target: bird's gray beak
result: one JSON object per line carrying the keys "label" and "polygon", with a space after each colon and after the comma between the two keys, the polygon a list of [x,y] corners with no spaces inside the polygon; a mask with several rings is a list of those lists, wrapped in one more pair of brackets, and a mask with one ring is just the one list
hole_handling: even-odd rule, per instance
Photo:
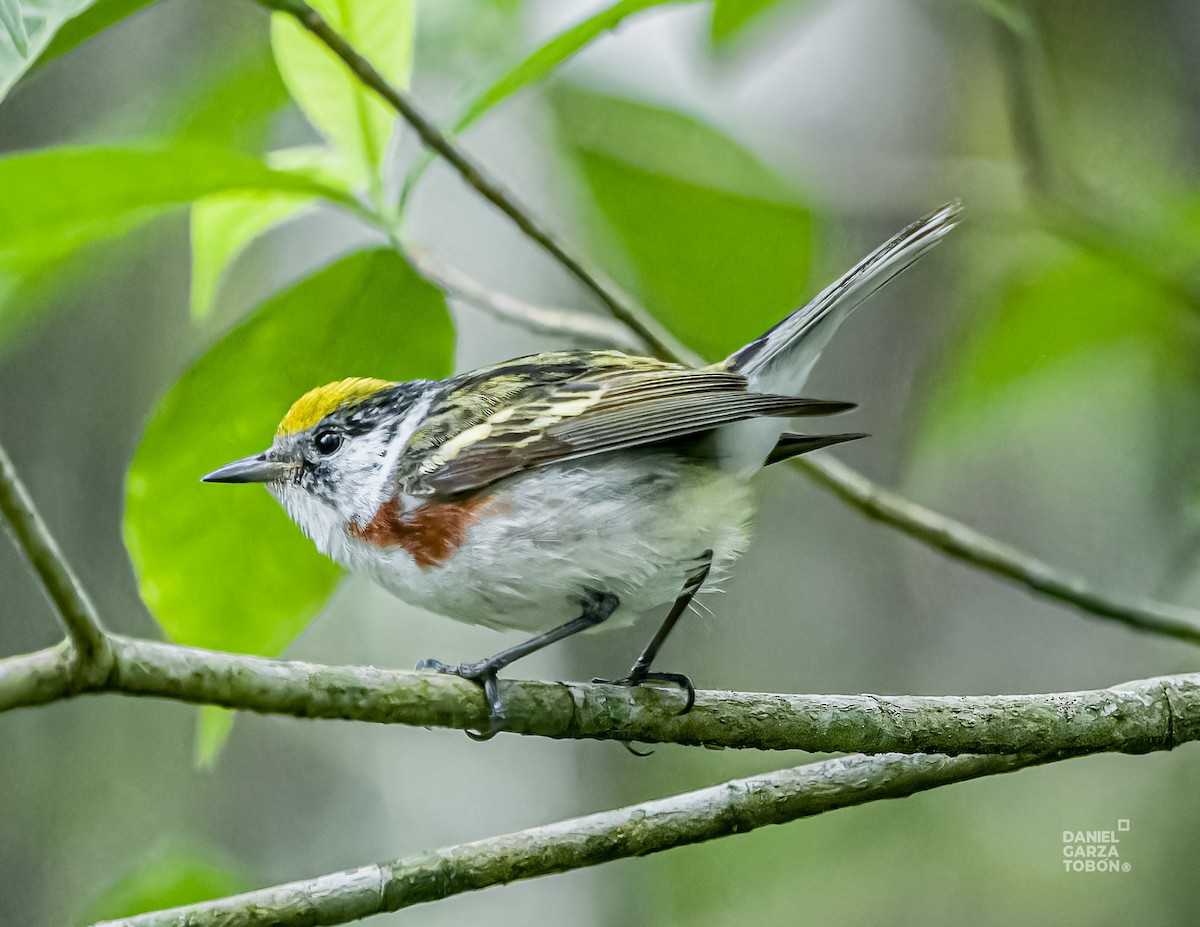
{"label": "bird's gray beak", "polygon": [[268,460],[265,452],[230,463],[202,477],[202,481],[220,483],[262,483],[292,479],[297,468],[297,464],[289,462]]}

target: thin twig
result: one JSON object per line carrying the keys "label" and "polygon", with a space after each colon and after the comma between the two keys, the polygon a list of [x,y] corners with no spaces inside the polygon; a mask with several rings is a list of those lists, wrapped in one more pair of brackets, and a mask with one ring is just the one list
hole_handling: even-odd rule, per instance
{"label": "thin twig", "polygon": [[598,297],[609,311],[633,330],[661,356],[677,353],[682,346],[661,324],[625,295],[596,268],[561,242],[459,146],[452,142],[417,106],[409,95],[393,85],[364,57],[303,0],[257,0],[261,5],[292,16],[343,61],[364,85],[377,93],[411,125],[426,145],[453,167],[466,182],[513,221],[520,229]]}
{"label": "thin twig", "polygon": [[1134,599],[1096,590],[1087,580],[1046,563],[983,534],[962,523],[928,509],[882,487],[829,456],[819,459],[811,457],[795,461],[796,468],[872,519],[888,525],[953,558],[1014,581],[1039,594],[1070,604],[1090,615],[1118,622],[1134,629],[1168,636],[1200,645],[1200,612],[1146,598]]}
{"label": "thin twig", "polygon": [[103,679],[111,662],[108,640],[96,611],[78,579],[61,553],[36,509],[4,448],[0,445],[0,509],[17,544],[31,564],[73,643],[79,672]]}
{"label": "thin twig", "polygon": [[[1061,755],[1097,751],[1139,753],[1165,749],[1200,738],[1200,673],[1129,682],[1109,689],[1037,695],[956,696],[799,695],[714,691],[698,691],[693,711],[680,716],[681,695],[672,689],[632,689],[596,684],[504,680],[501,685],[507,732],[560,739],[599,739],[770,750],[879,753],[1006,754],[1030,752]],[[160,698],[291,716],[468,730],[487,724],[489,708],[478,686],[452,676],[354,666],[329,666],[224,653],[112,636],[113,671],[85,691]],[[61,647],[0,661],[0,711],[79,695]]]}
{"label": "thin twig", "polygon": [[648,347],[626,324],[610,317],[566,309],[537,306],[488,288],[457,268],[434,258],[427,248],[409,245],[404,252],[421,275],[441,289],[502,319],[515,322],[534,332],[567,336],[583,343],[644,353]]}
{"label": "thin twig", "polygon": [[408,857],[389,863],[366,866],[218,900],[107,922],[105,927],[180,927],[333,925],[493,886],[650,854],[874,801],[906,797],[925,790],[985,776],[1010,772],[1044,761],[1037,756],[981,757],[882,755],[844,757],[724,783],[696,791]]}

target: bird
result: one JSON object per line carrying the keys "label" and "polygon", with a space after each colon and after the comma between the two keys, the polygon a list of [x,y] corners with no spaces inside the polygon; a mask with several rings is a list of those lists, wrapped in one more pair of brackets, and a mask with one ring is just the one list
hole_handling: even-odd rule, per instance
{"label": "bird", "polygon": [[788,431],[788,420],[848,412],[855,403],[799,397],[805,381],[834,331],[850,312],[941,240],[961,219],[957,200],[912,223],[771,329],[719,362],[702,368],[610,350],[545,352],[437,380],[396,381],[354,376],[312,389],[289,407],[268,450],[222,466],[201,479],[211,483],[262,483],[319,550],[352,571],[366,574],[404,601],[455,620],[530,633],[530,639],[481,660],[456,664],[424,659],[417,669],[453,674],[481,684],[489,708],[488,726],[469,734],[485,740],[504,728],[498,673],[524,656],[582,631],[629,624],[646,611],[671,603],[665,620],[625,677],[607,681],[617,685],[672,684],[686,693],[685,712],[692,707],[696,691],[688,675],[651,669],[663,643],[699,590],[718,588],[747,545],[754,502],[750,478],[764,466],[865,436],[858,433],[812,435]]}

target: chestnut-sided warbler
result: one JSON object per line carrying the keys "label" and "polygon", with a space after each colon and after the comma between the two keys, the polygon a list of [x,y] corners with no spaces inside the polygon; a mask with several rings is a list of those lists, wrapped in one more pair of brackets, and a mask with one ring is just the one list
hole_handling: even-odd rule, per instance
{"label": "chestnut-sided warbler", "polygon": [[475,663],[449,665],[428,659],[419,666],[481,682],[493,712],[488,737],[499,729],[503,717],[496,674],[511,662],[579,631],[628,622],[655,606],[675,602],[657,634],[619,685],[671,681],[694,695],[687,676],[649,670],[666,636],[702,585],[719,583],[747,544],[752,498],[747,479],[763,466],[863,435],[802,435],[783,431],[787,418],[845,412],[853,403],[795,398],[824,346],[844,316],[939,241],[956,224],[960,207],[953,203],[912,224],[761,337],[716,364],[700,369],[612,351],[569,351],[532,355],[438,381],[391,382],[364,378],[344,379],[306,393],[286,413],[269,450],[222,467],[203,478],[210,482],[262,482],[321,551],[352,570],[363,571],[407,602],[462,621],[538,633],[529,640]]}

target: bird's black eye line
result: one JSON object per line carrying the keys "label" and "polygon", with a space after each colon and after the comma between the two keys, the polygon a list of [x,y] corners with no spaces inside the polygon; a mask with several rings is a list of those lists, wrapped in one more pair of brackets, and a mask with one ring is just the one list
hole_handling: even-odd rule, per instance
{"label": "bird's black eye line", "polygon": [[323,455],[330,455],[339,450],[343,442],[343,437],[339,432],[332,430],[324,430],[317,433],[314,437],[314,445],[319,453]]}

